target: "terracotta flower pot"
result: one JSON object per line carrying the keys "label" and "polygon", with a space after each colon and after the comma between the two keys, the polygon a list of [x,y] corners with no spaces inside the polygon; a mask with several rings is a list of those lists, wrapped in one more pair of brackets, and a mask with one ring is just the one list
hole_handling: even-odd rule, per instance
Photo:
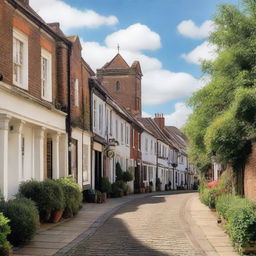
{"label": "terracotta flower pot", "polygon": [[50,222],[55,223],[59,222],[63,214],[63,210],[58,210],[60,211],[53,211],[52,214],[52,221]]}

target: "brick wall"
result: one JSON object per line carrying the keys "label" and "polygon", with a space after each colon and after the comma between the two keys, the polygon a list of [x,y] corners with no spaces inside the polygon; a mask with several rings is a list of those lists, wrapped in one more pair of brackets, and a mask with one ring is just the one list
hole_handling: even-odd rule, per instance
{"label": "brick wall", "polygon": [[252,152],[251,154],[248,158],[245,166],[244,177],[244,192],[246,197],[254,201],[256,201],[256,142],[253,143]]}
{"label": "brick wall", "polygon": [[57,72],[56,51],[56,43],[54,38],[49,35],[31,21],[26,18],[16,9],[15,9],[5,1],[0,1],[0,48],[2,53],[0,59],[0,70],[4,77],[3,81],[15,87],[12,82],[13,66],[12,67],[13,57],[13,27],[20,31],[28,37],[28,92],[33,96],[37,98],[42,100],[41,97],[41,48],[44,48],[52,54],[52,96],[53,98],[52,103],[54,106],[57,95],[59,95],[57,83],[57,77],[56,70]]}
{"label": "brick wall", "polygon": [[[86,130],[90,130],[90,100],[89,85],[88,80],[90,76],[90,72],[87,67],[82,58],[81,53],[82,49],[78,37],[74,38],[76,39],[72,38],[73,46],[72,45],[71,64],[71,119],[73,126],[77,126]],[[79,106],[75,106],[75,82],[78,78],[79,90]]]}

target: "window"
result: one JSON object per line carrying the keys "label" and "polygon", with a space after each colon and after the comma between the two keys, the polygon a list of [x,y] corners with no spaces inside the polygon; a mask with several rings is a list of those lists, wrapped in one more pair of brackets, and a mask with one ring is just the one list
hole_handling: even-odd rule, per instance
{"label": "window", "polygon": [[28,89],[28,37],[24,34],[18,30],[14,29],[13,32],[13,82],[15,85],[20,87],[24,89]]}
{"label": "window", "polygon": [[153,141],[151,139],[151,144],[150,148],[152,148],[150,150],[152,155],[153,151]]}
{"label": "window", "polygon": [[51,58],[51,54],[47,51],[43,49],[41,49],[41,97],[46,100],[51,102],[52,100],[52,85]]}
{"label": "window", "polygon": [[93,127],[96,128],[96,116],[97,118],[96,111],[96,100],[94,100],[93,103]]}
{"label": "window", "polygon": [[118,127],[119,129],[118,124],[118,120],[116,118],[116,137],[117,141],[119,138],[119,134],[118,129],[119,131]]}
{"label": "window", "polygon": [[110,126],[109,127],[110,135],[112,135],[112,120],[113,122],[112,118],[113,120],[112,115],[112,109],[110,112]]}
{"label": "window", "polygon": [[148,138],[145,138],[145,151],[148,152]]}
{"label": "window", "polygon": [[121,143],[124,144],[124,126],[122,122],[121,125]]}
{"label": "window", "polygon": [[135,147],[135,132],[133,128],[132,129],[132,145],[134,149]]}
{"label": "window", "polygon": [[99,104],[99,121],[98,126],[99,124],[98,128],[100,132],[102,132],[103,120],[103,105],[101,104]]}
{"label": "window", "polygon": [[129,127],[127,126],[125,126],[125,139],[126,145],[129,145]]}
{"label": "window", "polygon": [[75,81],[74,96],[74,102],[75,106],[79,107],[79,82],[77,78]]}
{"label": "window", "polygon": [[120,82],[118,80],[116,83],[116,91],[119,91],[121,88]]}
{"label": "window", "polygon": [[25,169],[24,170],[25,164],[24,166],[25,162],[25,140],[24,136],[22,136],[21,143],[21,159],[22,167],[21,165],[22,173],[22,179],[24,179],[24,175]]}
{"label": "window", "polygon": [[141,150],[141,140],[140,133],[138,133],[138,150]]}

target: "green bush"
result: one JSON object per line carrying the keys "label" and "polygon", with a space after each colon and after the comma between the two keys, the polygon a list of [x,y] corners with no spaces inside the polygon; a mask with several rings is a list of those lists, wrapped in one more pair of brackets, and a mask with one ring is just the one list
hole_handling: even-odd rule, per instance
{"label": "green bush", "polygon": [[66,218],[74,216],[79,210],[81,204],[82,198],[82,193],[80,187],[72,177],[64,177],[66,178],[62,178],[55,180],[61,186],[64,193],[64,198],[65,206],[63,216],[64,217]]}
{"label": "green bush", "polygon": [[4,255],[5,251],[6,250],[10,248],[10,244],[7,239],[7,234],[8,236],[11,232],[10,226],[7,224],[11,221],[5,217],[4,217],[3,213],[0,212],[0,255]]}
{"label": "green bush", "polygon": [[116,183],[118,182],[116,182],[112,184],[111,187],[111,196],[114,197],[122,197],[124,194],[122,187],[121,189],[120,186]]}
{"label": "green bush", "polygon": [[227,219],[227,231],[239,251],[241,251],[241,247],[245,245],[256,238],[256,217],[255,206],[250,200],[237,197],[235,197],[230,204],[228,209],[226,213]]}
{"label": "green bush", "polygon": [[122,177],[123,181],[125,182],[129,182],[133,180],[133,176],[131,172],[127,171],[125,172],[123,172]]}
{"label": "green bush", "polygon": [[204,202],[204,204],[212,209],[216,208],[215,207],[216,200],[218,192],[219,191],[215,188],[207,189],[209,188],[200,188],[200,199],[203,204]]}
{"label": "green bush", "polygon": [[111,193],[111,184],[108,178],[109,177],[103,177],[101,181],[101,192],[109,194]]}
{"label": "green bush", "polygon": [[123,180],[123,172],[121,166],[119,162],[117,162],[116,165],[116,181]]}
{"label": "green bush", "polygon": [[216,201],[216,209],[219,214],[220,215],[225,219],[227,219],[227,212],[230,206],[230,205],[234,199],[235,197],[231,194],[227,194],[225,195],[221,195]]}
{"label": "green bush", "polygon": [[20,185],[19,192],[23,196],[32,200],[35,202],[39,210],[40,216],[41,221],[46,220],[47,220],[51,212],[54,211],[63,210],[65,205],[64,202],[64,193],[61,185],[56,182],[52,180],[48,180],[41,182],[40,182],[32,180],[23,183]]}
{"label": "green bush", "polygon": [[26,243],[32,239],[36,232],[39,226],[39,220],[38,211],[34,203],[28,199],[20,198],[18,199],[10,200],[6,202],[0,202],[0,210],[10,221],[11,232],[8,236],[8,240],[15,246]]}

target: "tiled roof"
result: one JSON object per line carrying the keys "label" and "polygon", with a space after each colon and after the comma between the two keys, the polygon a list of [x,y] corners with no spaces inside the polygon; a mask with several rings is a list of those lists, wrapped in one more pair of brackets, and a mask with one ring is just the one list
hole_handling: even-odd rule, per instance
{"label": "tiled roof", "polygon": [[130,68],[130,67],[120,54],[118,53],[111,61],[106,63],[102,68],[103,69],[125,69]]}

